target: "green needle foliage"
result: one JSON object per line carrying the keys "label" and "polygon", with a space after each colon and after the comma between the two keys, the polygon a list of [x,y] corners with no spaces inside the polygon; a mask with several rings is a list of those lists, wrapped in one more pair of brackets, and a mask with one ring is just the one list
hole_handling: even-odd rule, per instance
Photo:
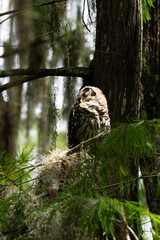
{"label": "green needle foliage", "polygon": [[[11,239],[24,239],[41,240],[50,239],[59,240],[63,239],[67,240],[113,239],[119,237],[121,227],[126,227],[130,235],[132,235],[131,230],[140,238],[142,238],[142,222],[141,218],[148,216],[152,224],[152,233],[155,239],[159,239],[160,233],[160,216],[155,212],[151,213],[146,206],[142,207],[139,203],[139,198],[132,198],[137,194],[139,186],[139,181],[138,170],[141,166],[142,160],[148,161],[152,159],[153,163],[157,155],[157,137],[159,137],[159,120],[153,121],[143,121],[132,124],[127,124],[119,125],[108,134],[104,134],[84,144],[83,148],[79,152],[68,155],[64,153],[60,154],[56,158],[56,152],[52,157],[48,155],[48,161],[51,167],[43,165],[43,169],[37,177],[33,186],[33,181],[27,187],[23,187],[24,179],[19,180],[23,173],[26,178],[30,173],[28,168],[25,173],[24,168],[28,166],[27,160],[29,156],[24,150],[17,158],[17,170],[12,166],[13,172],[8,170],[8,174],[12,180],[12,184],[15,188],[13,192],[9,194],[2,194],[0,201],[0,233],[6,240]],[[54,177],[57,186],[59,186],[58,195],[54,199],[50,193],[54,185]],[[151,172],[145,172],[145,177],[152,179],[153,173],[158,179],[158,174],[154,170],[154,164]],[[10,180],[5,180],[5,184],[11,185]],[[153,188],[159,188],[159,183],[153,186]],[[45,194],[41,194],[40,189],[43,189]],[[1,182],[4,183],[4,178],[1,177]],[[59,176],[59,185],[58,182],[57,176]],[[20,185],[15,187],[15,183]],[[46,183],[46,192],[44,189]],[[64,173],[68,170],[68,174]],[[53,179],[48,181],[52,177]]]}
{"label": "green needle foliage", "polygon": [[150,15],[149,10],[150,7],[154,7],[154,4],[155,0],[142,0],[142,5],[143,19],[144,23],[145,23],[151,19]]}
{"label": "green needle foliage", "polygon": [[30,172],[35,168],[32,162],[33,160],[33,158],[32,149],[24,148],[21,153],[17,154],[14,158],[9,157],[5,152],[2,152],[0,155],[0,187],[2,187],[2,192],[3,190],[3,186],[13,186],[17,187],[20,186],[23,188],[24,188],[24,184],[23,186],[22,183],[30,178]]}

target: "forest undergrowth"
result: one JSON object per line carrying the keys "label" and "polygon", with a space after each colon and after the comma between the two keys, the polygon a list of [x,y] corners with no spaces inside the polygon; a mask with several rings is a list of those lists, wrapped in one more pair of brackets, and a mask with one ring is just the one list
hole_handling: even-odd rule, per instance
{"label": "forest undergrowth", "polygon": [[[43,161],[35,162],[32,150],[26,148],[13,159],[9,157],[4,153],[1,153],[0,158],[0,239],[11,240],[9,239],[17,240],[21,239],[32,240],[52,239],[56,240],[63,239],[119,239],[115,236],[120,236],[122,231],[121,227],[125,225],[125,230],[128,235],[134,239],[144,239],[144,234],[142,221],[142,217],[149,217],[152,226],[150,231],[155,239],[160,239],[160,216],[158,206],[160,189],[159,180],[160,155],[159,151],[160,147],[160,129],[159,120],[152,121],[143,121],[132,124],[130,123],[118,125],[108,134],[104,132],[98,136],[85,142],[80,144],[76,149],[61,151],[54,151],[43,157]],[[154,195],[152,199],[156,207],[154,208],[150,205],[149,190],[151,195],[154,188]],[[143,179],[145,188],[145,192],[140,191],[140,180]],[[147,205],[141,204],[143,198],[147,200]],[[147,167],[147,162],[151,164]],[[141,170],[141,175],[137,174]]]}

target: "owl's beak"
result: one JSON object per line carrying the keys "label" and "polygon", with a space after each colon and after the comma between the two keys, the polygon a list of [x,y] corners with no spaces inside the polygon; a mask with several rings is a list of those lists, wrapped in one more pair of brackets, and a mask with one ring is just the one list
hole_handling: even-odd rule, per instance
{"label": "owl's beak", "polygon": [[81,98],[77,98],[77,103],[82,103],[83,101]]}

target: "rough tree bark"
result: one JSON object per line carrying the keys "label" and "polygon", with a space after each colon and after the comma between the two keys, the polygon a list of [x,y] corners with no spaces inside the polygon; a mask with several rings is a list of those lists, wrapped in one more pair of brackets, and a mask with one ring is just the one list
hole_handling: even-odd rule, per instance
{"label": "rough tree bark", "polygon": [[[157,0],[154,3],[154,8],[149,8],[151,20],[144,24],[143,51],[143,69],[142,78],[144,89],[144,105],[147,116],[148,119],[152,119],[160,117],[160,69],[159,65],[160,59],[160,34],[159,36],[160,28],[160,21],[159,23],[160,15],[160,2]],[[160,210],[159,206],[160,202],[159,193],[159,181],[158,177],[147,179],[144,178],[144,184],[145,186],[147,203],[150,211],[157,214],[160,214]],[[159,174],[160,164],[160,159],[159,155],[160,149],[160,142],[159,135],[155,131],[155,135],[156,143],[155,141],[156,149],[156,154],[154,158],[147,158],[140,161],[142,176],[148,174],[155,173]]]}
{"label": "rough tree bark", "polygon": [[97,8],[96,38],[95,54],[92,66],[93,70],[90,79],[87,83],[97,86],[102,89],[108,99],[111,121],[112,123],[125,121],[127,117],[136,118],[138,117],[142,99],[141,71],[142,51],[142,20],[141,1],[137,0],[120,1],[104,0],[96,0]]}
{"label": "rough tree bark", "polygon": [[[142,57],[142,8],[141,1],[137,0],[120,1],[104,0],[96,0],[97,8],[96,35],[96,41],[94,58],[91,67],[92,67],[92,71],[88,79],[86,79],[86,84],[94,85],[102,89],[107,98],[109,107],[109,112],[111,119],[111,123],[123,122],[127,120],[127,118],[138,118],[143,97],[142,90],[141,77],[142,65],[141,67]],[[115,239],[128,239],[128,231],[124,224],[119,224],[119,228],[115,230]],[[128,172],[137,179],[138,176],[138,165],[134,164],[134,159],[128,159],[126,165]],[[114,180],[112,173],[108,173],[111,179],[111,184],[115,181],[121,181],[119,168],[113,164]],[[134,186],[130,186],[130,193],[127,199],[130,200],[138,201],[137,189],[138,183]],[[113,195],[115,194],[117,198],[122,199],[127,197],[113,190]]]}
{"label": "rough tree bark", "polygon": [[160,12],[160,4],[158,0],[154,1],[154,9],[153,7],[149,9],[150,13],[151,20],[148,22],[144,24],[143,45],[143,69],[142,78],[144,89],[144,104],[148,120],[149,119],[160,118],[160,107],[159,109],[160,103],[160,69],[159,65],[160,59],[160,19],[159,20]]}

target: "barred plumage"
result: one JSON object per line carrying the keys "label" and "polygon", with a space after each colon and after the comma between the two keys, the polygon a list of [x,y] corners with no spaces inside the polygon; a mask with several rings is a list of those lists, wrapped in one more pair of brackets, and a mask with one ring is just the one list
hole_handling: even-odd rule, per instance
{"label": "barred plumage", "polygon": [[92,137],[96,134],[98,130],[104,127],[109,127],[110,125],[110,118],[109,118],[107,102],[105,97],[100,89],[96,87],[87,86],[80,90],[80,91],[77,97],[77,103],[72,107],[70,116],[69,120],[68,131],[68,145],[70,148],[75,146],[79,144],[79,143],[88,139]]}

